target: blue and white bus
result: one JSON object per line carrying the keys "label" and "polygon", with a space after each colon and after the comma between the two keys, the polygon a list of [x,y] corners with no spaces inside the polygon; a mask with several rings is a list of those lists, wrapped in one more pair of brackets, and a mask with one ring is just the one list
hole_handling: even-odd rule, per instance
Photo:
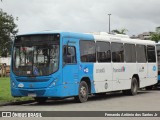
{"label": "blue and white bus", "polygon": [[84,33],[64,32],[43,32],[19,35],[15,38],[13,46],[12,55],[12,59],[10,76],[11,80],[11,92],[14,97],[30,96],[34,97],[37,102],[45,102],[49,98],[60,98],[73,97],[79,102],[86,102],[89,94],[101,94],[112,91],[117,91],[122,90],[124,94],[136,95],[139,88],[141,88],[152,85],[157,83],[157,66],[156,55],[155,42],[151,41],[131,39],[127,36],[123,35],[113,35],[102,32],[98,33],[90,33],[82,34]]}
{"label": "blue and white bus", "polygon": [[157,56],[158,68],[158,84],[157,84],[159,87],[160,83],[160,43],[158,43],[156,44],[157,52]]}

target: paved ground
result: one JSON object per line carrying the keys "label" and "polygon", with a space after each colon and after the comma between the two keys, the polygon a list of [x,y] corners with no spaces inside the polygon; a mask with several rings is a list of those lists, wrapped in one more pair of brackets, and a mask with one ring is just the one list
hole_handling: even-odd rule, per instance
{"label": "paved ground", "polygon": [[[88,102],[84,103],[75,103],[73,99],[72,98],[68,99],[60,100],[48,100],[47,103],[43,104],[37,104],[36,102],[26,103],[20,103],[3,106],[0,106],[0,111],[12,111],[10,110],[18,111],[22,111],[20,110],[27,111],[160,111],[160,89],[155,89],[157,90],[146,91],[144,90],[140,91],[138,95],[134,96],[126,96],[119,92],[115,93],[109,93],[105,96],[94,96],[90,98],[89,98]],[[69,119],[67,120],[76,119],[74,118],[55,118],[58,119]],[[135,118],[137,119],[143,119],[148,120],[152,118],[137,118]],[[108,118],[111,119],[118,120],[123,118]],[[126,118],[127,120],[130,119],[128,120],[136,119],[134,118]],[[89,118],[95,120],[100,119],[98,118]],[[56,119],[54,118],[50,118],[51,120]],[[155,120],[160,118],[153,118]],[[75,118],[78,119],[83,119],[81,118]],[[18,120],[16,117],[15,120]],[[107,118],[102,118],[105,119],[109,119]]]}

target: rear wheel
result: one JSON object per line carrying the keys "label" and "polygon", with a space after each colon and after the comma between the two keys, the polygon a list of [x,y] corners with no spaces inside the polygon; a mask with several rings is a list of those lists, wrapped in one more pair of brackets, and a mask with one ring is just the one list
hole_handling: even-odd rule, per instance
{"label": "rear wheel", "polygon": [[133,77],[132,80],[131,85],[131,89],[129,90],[123,90],[123,94],[128,95],[136,95],[138,91],[138,83],[137,78]]}
{"label": "rear wheel", "polygon": [[88,86],[86,82],[85,81],[81,81],[83,82],[80,82],[78,95],[79,96],[75,96],[75,100],[78,102],[82,103],[87,101],[88,99]]}
{"label": "rear wheel", "polygon": [[34,98],[36,102],[41,103],[45,103],[48,98],[46,97],[36,97]]}

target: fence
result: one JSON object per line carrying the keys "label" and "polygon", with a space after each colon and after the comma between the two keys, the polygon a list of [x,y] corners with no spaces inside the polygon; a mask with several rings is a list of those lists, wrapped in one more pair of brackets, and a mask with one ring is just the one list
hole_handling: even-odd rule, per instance
{"label": "fence", "polygon": [[5,77],[9,76],[10,72],[10,66],[5,63],[0,63],[0,77]]}
{"label": "fence", "polygon": [[10,65],[11,57],[0,57],[0,77],[4,77],[9,76],[10,72]]}
{"label": "fence", "polygon": [[5,63],[7,64],[5,65],[10,65],[11,57],[0,57],[0,64]]}

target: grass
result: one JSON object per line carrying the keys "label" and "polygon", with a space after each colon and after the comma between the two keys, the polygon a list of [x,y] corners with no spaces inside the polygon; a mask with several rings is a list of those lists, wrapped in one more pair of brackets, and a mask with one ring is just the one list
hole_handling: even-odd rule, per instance
{"label": "grass", "polygon": [[10,78],[8,77],[0,77],[0,103],[11,102],[16,102],[21,101],[32,100],[32,98],[30,97],[19,97],[15,98],[11,96],[10,83]]}

